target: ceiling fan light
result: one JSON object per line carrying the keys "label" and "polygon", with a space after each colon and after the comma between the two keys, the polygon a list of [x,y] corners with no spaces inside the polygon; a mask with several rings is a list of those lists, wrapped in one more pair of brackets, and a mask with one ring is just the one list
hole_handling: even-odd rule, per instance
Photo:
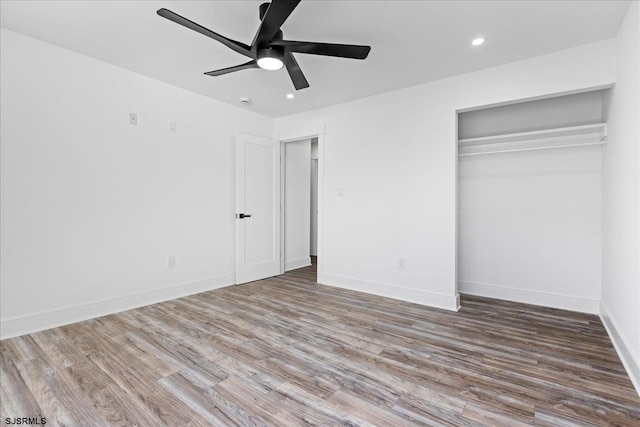
{"label": "ceiling fan light", "polygon": [[262,57],[264,58],[259,58],[257,61],[258,66],[263,69],[272,71],[281,69],[283,67],[283,63],[281,59],[270,57]]}
{"label": "ceiling fan light", "polygon": [[257,59],[257,63],[260,68],[267,70],[280,70],[283,66],[283,54],[282,50],[272,47],[267,47],[269,48],[262,49],[258,51]]}

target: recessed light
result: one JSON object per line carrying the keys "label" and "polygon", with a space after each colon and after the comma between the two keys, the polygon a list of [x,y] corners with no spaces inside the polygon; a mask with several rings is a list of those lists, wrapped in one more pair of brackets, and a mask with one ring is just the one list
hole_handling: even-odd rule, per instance
{"label": "recessed light", "polygon": [[287,99],[292,99],[294,98],[294,94],[292,93],[287,93],[286,96]]}
{"label": "recessed light", "polygon": [[485,39],[481,37],[480,37],[473,39],[472,42],[471,42],[473,46],[478,46],[482,45],[485,41]]}

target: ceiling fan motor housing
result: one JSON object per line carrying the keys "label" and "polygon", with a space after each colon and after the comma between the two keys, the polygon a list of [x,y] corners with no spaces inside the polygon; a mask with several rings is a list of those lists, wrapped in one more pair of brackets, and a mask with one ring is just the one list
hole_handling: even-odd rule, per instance
{"label": "ceiling fan motor housing", "polygon": [[257,53],[257,59],[266,58],[266,57],[278,59],[282,61],[284,56],[284,48],[280,46],[267,46],[269,47],[259,49]]}

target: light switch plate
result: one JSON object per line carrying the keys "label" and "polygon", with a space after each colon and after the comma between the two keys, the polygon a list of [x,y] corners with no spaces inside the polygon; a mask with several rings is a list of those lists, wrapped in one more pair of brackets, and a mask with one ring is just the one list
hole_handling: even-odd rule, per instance
{"label": "light switch plate", "polygon": [[129,124],[135,126],[137,126],[138,122],[137,113],[130,113],[129,116]]}

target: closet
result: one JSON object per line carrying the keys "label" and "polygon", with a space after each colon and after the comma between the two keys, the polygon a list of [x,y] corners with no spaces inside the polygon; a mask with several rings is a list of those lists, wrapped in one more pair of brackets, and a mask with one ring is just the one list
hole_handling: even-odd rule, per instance
{"label": "closet", "polygon": [[597,312],[600,295],[601,271],[601,196],[602,158],[607,141],[606,110],[609,91],[595,91],[460,112],[458,118],[458,292],[586,312]]}

